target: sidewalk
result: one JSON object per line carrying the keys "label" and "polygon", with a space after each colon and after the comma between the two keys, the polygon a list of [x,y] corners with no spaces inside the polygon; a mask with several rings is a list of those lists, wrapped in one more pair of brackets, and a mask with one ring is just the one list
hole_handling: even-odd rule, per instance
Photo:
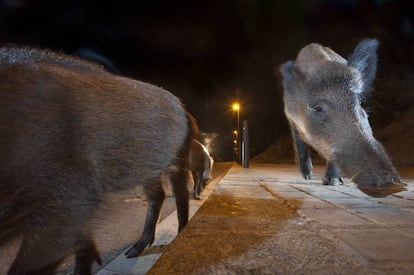
{"label": "sidewalk", "polygon": [[341,186],[322,186],[323,167],[317,167],[313,180],[307,181],[301,179],[298,170],[293,165],[270,165],[252,164],[249,169],[234,165],[177,238],[166,248],[148,274],[414,274],[414,173],[402,174],[408,186],[408,190],[385,198],[372,198],[360,192],[352,182],[347,181]]}

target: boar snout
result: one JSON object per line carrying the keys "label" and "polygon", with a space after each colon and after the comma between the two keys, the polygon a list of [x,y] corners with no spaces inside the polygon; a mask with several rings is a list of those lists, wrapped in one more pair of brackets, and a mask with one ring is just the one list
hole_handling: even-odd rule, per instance
{"label": "boar snout", "polygon": [[370,196],[377,197],[384,197],[398,192],[405,191],[406,184],[401,182],[401,179],[397,172],[390,171],[374,171],[370,172],[361,172],[355,175],[352,179],[357,185],[358,189]]}

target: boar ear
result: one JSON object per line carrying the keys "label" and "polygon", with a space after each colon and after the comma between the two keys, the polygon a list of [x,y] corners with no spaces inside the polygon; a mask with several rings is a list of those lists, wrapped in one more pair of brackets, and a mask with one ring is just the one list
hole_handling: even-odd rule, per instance
{"label": "boar ear", "polygon": [[363,39],[356,47],[353,53],[349,56],[348,61],[348,65],[353,67],[358,70],[361,74],[362,78],[362,93],[370,91],[371,87],[376,75],[377,63],[377,50],[379,43],[377,39]]}
{"label": "boar ear", "polygon": [[280,67],[280,71],[283,79],[282,80],[283,89],[285,94],[289,94],[293,93],[297,90],[296,87],[304,80],[304,76],[302,72],[298,70],[296,66],[294,61],[289,61],[285,63]]}
{"label": "boar ear", "polygon": [[300,76],[299,77],[300,72],[297,71],[295,67],[295,62],[291,60],[281,65],[280,70],[281,74],[283,78],[283,82],[289,83],[289,82],[297,80]]}

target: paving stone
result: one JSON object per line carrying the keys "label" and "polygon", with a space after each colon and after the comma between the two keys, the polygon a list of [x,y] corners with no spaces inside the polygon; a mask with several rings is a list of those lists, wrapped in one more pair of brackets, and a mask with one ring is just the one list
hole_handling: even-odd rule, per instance
{"label": "paving stone", "polygon": [[349,212],[342,210],[329,209],[327,210],[318,210],[304,209],[299,211],[307,217],[312,219],[325,226],[331,227],[335,227],[344,228],[355,226],[361,227],[362,226],[368,226],[372,224],[368,221],[357,216]]}
{"label": "paving stone", "polygon": [[292,187],[288,184],[287,183],[275,182],[263,181],[262,184],[270,188],[275,192],[299,192],[298,190]]}
{"label": "paving stone", "polygon": [[219,188],[222,186],[233,185],[241,186],[242,185],[248,186],[253,185],[260,185],[255,180],[243,178],[243,180],[239,179],[225,179],[220,183]]}
{"label": "paving stone", "polygon": [[286,200],[300,200],[302,201],[309,197],[311,197],[307,194],[302,192],[296,191],[290,191],[288,192],[276,192],[277,195]]}
{"label": "paving stone", "polygon": [[385,198],[381,198],[376,200],[378,203],[388,205],[393,207],[402,208],[414,208],[414,200],[402,199],[404,198],[393,196],[389,196]]}
{"label": "paving stone", "polygon": [[309,210],[338,210],[338,207],[333,204],[329,203],[326,202],[319,199],[313,198],[305,198],[301,204],[297,206],[297,209],[304,210],[304,209]]}
{"label": "paving stone", "polygon": [[275,197],[273,197],[271,193],[267,192],[262,186],[238,186],[234,185],[234,186],[217,189],[217,193],[223,193],[230,194],[236,197],[254,198],[269,199],[275,199]]}
{"label": "paving stone", "polygon": [[356,208],[352,210],[356,211],[360,215],[377,222],[380,224],[384,224],[391,227],[410,227],[414,228],[414,217],[412,213],[395,208],[389,207],[385,208]]}
{"label": "paving stone", "polygon": [[326,202],[327,201],[338,206],[338,207],[351,209],[358,208],[372,208],[385,209],[391,207],[384,204],[381,204],[375,201],[368,199],[364,199],[352,197],[346,197],[344,198],[326,198]]}
{"label": "paving stone", "polygon": [[414,190],[410,188],[411,190],[410,191],[406,191],[400,192],[395,194],[394,196],[397,196],[404,199],[414,201]]}
{"label": "paving stone", "polygon": [[409,261],[414,262],[414,239],[409,238],[393,230],[385,228],[362,228],[354,229],[334,229],[332,230],[338,238],[347,243],[360,253],[370,260],[377,261]]}
{"label": "paving stone", "polygon": [[311,191],[308,193],[313,196],[324,200],[328,200],[342,198],[351,198],[351,196],[343,193],[334,191],[327,189],[319,189]]}

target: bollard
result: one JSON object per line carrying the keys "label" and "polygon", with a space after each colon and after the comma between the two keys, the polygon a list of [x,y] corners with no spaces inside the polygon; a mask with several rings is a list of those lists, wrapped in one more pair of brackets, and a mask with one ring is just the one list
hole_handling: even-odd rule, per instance
{"label": "bollard", "polygon": [[248,121],[244,119],[243,123],[242,142],[241,146],[242,152],[242,162],[243,168],[249,168],[249,145],[248,126]]}

